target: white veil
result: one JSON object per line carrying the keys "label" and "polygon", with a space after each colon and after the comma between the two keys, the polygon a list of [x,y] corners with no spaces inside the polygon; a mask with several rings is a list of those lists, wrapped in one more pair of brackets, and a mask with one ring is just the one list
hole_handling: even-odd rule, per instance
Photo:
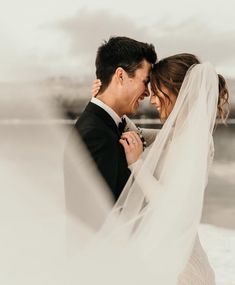
{"label": "white veil", "polygon": [[[102,282],[117,284],[162,284],[167,285],[177,284],[177,278],[186,265],[192,252],[197,231],[201,216],[204,191],[207,184],[208,169],[213,157],[213,141],[212,134],[216,118],[218,97],[218,76],[210,63],[204,63],[193,66],[187,73],[183,83],[173,110],[145,157],[140,160],[128,181],[120,197],[94,240],[94,247],[86,252],[86,256],[89,256],[89,268],[93,269],[94,275],[87,277],[88,273],[83,275],[82,284],[89,284],[97,280],[98,276],[102,276]],[[86,272],[83,259],[81,266],[82,272]],[[105,266],[97,260],[109,261]],[[116,273],[114,281],[112,277]],[[114,273],[110,275],[106,272]]]}
{"label": "white veil", "polygon": [[[113,206],[107,189],[101,178],[96,176],[96,170],[88,156],[79,138],[70,149],[68,166],[76,173],[74,183],[78,192],[71,192],[65,210],[63,203],[62,168],[56,167],[50,158],[49,164],[53,166],[53,172],[49,174],[47,168],[39,167],[37,164],[50,156],[46,148],[46,143],[42,145],[46,138],[53,137],[51,144],[53,149],[67,134],[68,130],[58,129],[54,133],[50,130],[42,139],[32,137],[31,147],[38,143],[40,149],[45,150],[45,155],[41,152],[39,162],[32,156],[31,164],[19,162],[13,179],[9,178],[2,187],[6,192],[2,198],[1,218],[3,222],[2,234],[5,242],[0,244],[2,253],[0,260],[2,270],[4,270],[3,284],[7,284],[32,284],[37,284],[126,285],[160,284],[169,285],[177,284],[177,278],[184,268],[191,254],[200,221],[204,192],[207,182],[208,169],[213,157],[213,141],[212,134],[216,117],[218,97],[218,77],[210,62],[193,66],[187,73],[173,110],[154,142],[138,163],[127,183],[117,203]],[[18,204],[12,204],[14,187],[17,189]],[[15,278],[8,276],[13,269]],[[57,164],[60,158],[53,159]],[[35,170],[34,177],[29,175]],[[14,215],[9,211],[14,208]],[[22,152],[18,146],[20,157]],[[5,198],[7,192],[9,199]],[[28,200],[29,194],[32,199]],[[54,175],[55,179],[51,182]]]}

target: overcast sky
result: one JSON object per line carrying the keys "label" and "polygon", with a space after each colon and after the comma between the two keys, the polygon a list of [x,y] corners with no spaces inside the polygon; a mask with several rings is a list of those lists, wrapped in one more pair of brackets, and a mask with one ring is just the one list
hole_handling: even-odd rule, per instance
{"label": "overcast sky", "polygon": [[9,0],[0,6],[0,81],[29,80],[61,75],[80,76],[94,75],[94,64],[97,47],[112,35],[124,35],[140,40],[153,43],[156,48],[159,58],[179,52],[189,52],[197,54],[203,60],[210,60],[216,67],[218,72],[230,77],[235,77],[235,20],[232,0],[217,1],[205,0],[188,0],[169,1],[147,0],[141,1],[119,0],[114,1],[102,0],[98,1],[94,0],[40,0],[23,0],[19,1]]}

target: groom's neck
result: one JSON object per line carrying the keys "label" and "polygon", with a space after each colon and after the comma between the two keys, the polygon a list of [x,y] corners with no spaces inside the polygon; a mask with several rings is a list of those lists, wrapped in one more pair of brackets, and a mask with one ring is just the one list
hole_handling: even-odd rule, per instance
{"label": "groom's neck", "polygon": [[115,111],[120,118],[124,115],[121,111],[118,101],[115,96],[116,95],[110,92],[105,92],[101,94],[96,97],[98,99]]}

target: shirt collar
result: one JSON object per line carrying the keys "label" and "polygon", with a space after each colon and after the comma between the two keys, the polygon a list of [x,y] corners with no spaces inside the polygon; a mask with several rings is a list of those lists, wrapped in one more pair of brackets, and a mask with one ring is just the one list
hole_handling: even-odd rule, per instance
{"label": "shirt collar", "polygon": [[91,102],[97,105],[107,112],[112,118],[115,122],[117,126],[118,126],[118,125],[121,121],[121,119],[113,109],[104,103],[100,100],[94,97],[91,100]]}

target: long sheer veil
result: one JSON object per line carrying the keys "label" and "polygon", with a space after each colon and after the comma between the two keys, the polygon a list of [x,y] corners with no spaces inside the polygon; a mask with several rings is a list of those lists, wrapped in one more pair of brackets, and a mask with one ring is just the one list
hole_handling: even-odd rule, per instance
{"label": "long sheer veil", "polygon": [[[191,254],[201,216],[203,201],[204,191],[207,184],[208,170],[212,160],[214,151],[212,134],[216,118],[218,95],[218,77],[212,65],[206,62],[192,67],[187,73],[180,91],[174,108],[157,137],[145,156],[138,162],[119,199],[108,216],[94,241],[95,246],[90,252],[90,260],[96,261],[93,265],[97,272],[96,278],[102,274],[107,277],[103,269],[116,273],[110,269],[110,262],[116,270],[117,275],[122,279],[116,278],[117,284],[172,284],[177,284],[177,278],[186,265]],[[97,267],[97,258],[91,258],[96,253],[100,260],[109,260],[109,265]],[[83,281],[88,279],[86,274]],[[126,281],[121,283],[121,279]]]}
{"label": "long sheer veil", "polygon": [[[66,155],[68,165],[75,178],[72,183],[76,186],[72,192],[62,195],[61,178],[52,185],[48,179],[56,173],[49,173],[42,168],[39,172],[37,164],[33,161],[36,167],[35,175],[29,180],[29,173],[33,172],[32,166],[19,164],[15,172],[19,175],[22,173],[18,190],[20,199],[16,206],[21,208],[21,215],[16,209],[14,216],[10,213],[5,220],[7,230],[4,234],[5,241],[12,240],[13,230],[9,231],[10,226],[17,226],[18,238],[13,245],[20,254],[14,262],[15,266],[8,267],[4,276],[8,277],[13,268],[19,284],[76,284],[89,285],[93,284],[116,285],[160,284],[169,285],[177,284],[177,278],[186,265],[192,251],[201,215],[204,191],[207,183],[208,170],[213,158],[213,141],[212,134],[216,117],[218,97],[218,77],[212,65],[206,62],[192,67],[186,75],[173,110],[152,145],[145,152],[133,171],[118,201],[113,206],[108,189],[97,171],[79,138],[75,139]],[[54,145],[67,135],[67,130],[57,128],[55,132],[51,133]],[[1,244],[4,253],[0,259],[2,268],[5,268],[9,261],[3,244]],[[9,178],[3,186],[13,194],[12,182]],[[38,193],[36,201],[32,199],[28,205],[27,195],[34,197],[34,190]],[[53,166],[55,172],[62,176],[62,167],[59,171]],[[39,176],[39,185],[33,186]],[[66,208],[62,205],[66,196]],[[43,157],[47,159],[48,153]],[[41,147],[41,141],[37,142]]]}

